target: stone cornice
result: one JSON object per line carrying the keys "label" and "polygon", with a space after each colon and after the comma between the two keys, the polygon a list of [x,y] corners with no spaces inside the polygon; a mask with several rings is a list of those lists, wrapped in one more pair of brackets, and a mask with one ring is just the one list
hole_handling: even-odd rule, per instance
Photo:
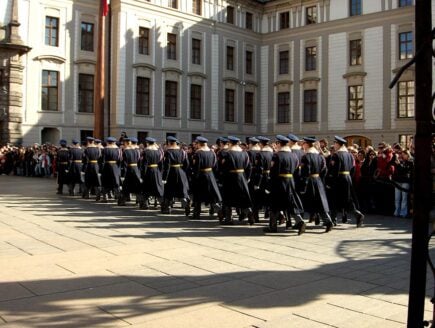
{"label": "stone cornice", "polygon": [[184,72],[180,69],[178,68],[174,68],[169,67],[165,68],[162,68],[162,72],[171,72],[178,73],[180,75],[184,74],[182,73]]}
{"label": "stone cornice", "polygon": [[34,60],[45,61],[49,61],[56,62],[60,64],[66,63],[66,59],[62,57],[54,55],[41,55],[36,57],[35,56]]}
{"label": "stone cornice", "polygon": [[155,71],[156,71],[156,66],[150,64],[144,63],[137,63],[132,65],[133,68],[144,68],[149,69]]}
{"label": "stone cornice", "polygon": [[365,77],[367,74],[367,72],[361,71],[357,71],[353,72],[349,72],[343,75],[343,78],[346,79],[353,77]]}
{"label": "stone cornice", "polygon": [[187,73],[187,76],[192,77],[199,77],[205,79],[207,79],[207,76],[204,74],[200,72],[191,72]]}
{"label": "stone cornice", "polygon": [[83,59],[79,59],[74,62],[74,64],[78,65],[85,64],[92,65],[96,65],[96,61],[95,60]]}
{"label": "stone cornice", "polygon": [[286,84],[288,85],[292,85],[293,83],[293,81],[291,80],[281,80],[274,82],[274,86],[282,85]]}

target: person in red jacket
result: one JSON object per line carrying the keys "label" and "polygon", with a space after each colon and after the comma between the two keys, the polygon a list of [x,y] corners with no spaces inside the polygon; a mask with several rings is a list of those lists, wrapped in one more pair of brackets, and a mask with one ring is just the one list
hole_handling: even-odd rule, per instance
{"label": "person in red jacket", "polygon": [[390,145],[384,143],[380,143],[378,149],[377,168],[375,172],[375,178],[376,184],[374,192],[376,193],[376,208],[378,213],[384,215],[392,216],[394,211],[394,187],[391,181],[394,171],[395,155]]}

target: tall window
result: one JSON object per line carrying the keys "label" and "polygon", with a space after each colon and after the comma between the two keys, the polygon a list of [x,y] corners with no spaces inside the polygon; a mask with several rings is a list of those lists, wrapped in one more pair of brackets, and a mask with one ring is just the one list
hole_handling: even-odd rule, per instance
{"label": "tall window", "polygon": [[279,93],[278,94],[278,106],[277,119],[277,123],[289,123],[290,121],[290,93],[288,92],[281,92]]}
{"label": "tall window", "polygon": [[139,54],[148,55],[149,55],[149,44],[150,30],[147,28],[143,27],[139,27],[139,37],[138,41],[139,43],[138,48]]}
{"label": "tall window", "polygon": [[227,46],[227,54],[226,58],[227,58],[226,66],[227,70],[234,70],[234,47],[230,46]]}
{"label": "tall window", "polygon": [[178,83],[173,81],[166,81],[165,86],[165,116],[168,117],[177,117],[177,93]]}
{"label": "tall window", "polygon": [[246,51],[245,66],[245,70],[246,74],[252,74],[253,70],[253,52],[251,51]]}
{"label": "tall window", "polygon": [[362,63],[362,40],[360,39],[355,39],[357,40],[352,40],[350,41],[349,50],[349,56],[350,54],[349,62],[350,66],[361,65]]}
{"label": "tall window", "polygon": [[178,0],[169,0],[169,7],[176,9],[178,9]]}
{"label": "tall window", "polygon": [[244,117],[245,123],[250,124],[254,123],[254,93],[252,92],[245,92],[245,104]]}
{"label": "tall window", "polygon": [[308,71],[312,71],[316,70],[316,57],[317,52],[316,50],[316,46],[311,46],[313,47],[306,47],[305,50],[305,70]]}
{"label": "tall window", "polygon": [[54,111],[58,111],[58,93],[59,83],[58,78],[60,73],[56,71],[43,70],[42,73],[41,97],[41,110]]}
{"label": "tall window", "polygon": [[317,90],[304,90],[304,122],[316,122],[317,120]]}
{"label": "tall window", "polygon": [[227,6],[227,23],[234,24],[234,7],[232,6]]}
{"label": "tall window", "polygon": [[79,74],[79,88],[78,97],[79,95],[78,104],[78,111],[85,113],[94,113],[94,107],[93,105],[94,101],[94,75],[88,74]]}
{"label": "tall window", "polygon": [[317,23],[317,6],[311,6],[306,8],[306,25],[314,24]]}
{"label": "tall window", "polygon": [[225,121],[230,122],[234,122],[235,120],[235,101],[234,97],[235,93],[233,89],[225,89]]}
{"label": "tall window", "polygon": [[413,54],[413,35],[411,31],[407,32],[399,33],[399,59],[407,59],[412,58]]}
{"label": "tall window", "polygon": [[94,51],[94,24],[85,22],[81,22],[81,50],[88,51]]}
{"label": "tall window", "polygon": [[138,76],[136,79],[136,114],[141,115],[150,115],[150,80],[149,78],[141,77]]}
{"label": "tall window", "polygon": [[248,12],[246,12],[246,18],[245,16],[246,20],[245,25],[246,29],[248,29],[252,30],[253,28],[253,14]]}
{"label": "tall window", "polygon": [[349,0],[350,16],[357,16],[362,14],[362,0]]}
{"label": "tall window", "polygon": [[202,15],[202,0],[192,0],[192,12],[197,15]]}
{"label": "tall window", "polygon": [[414,81],[403,81],[398,83],[398,89],[397,87],[398,97],[398,118],[405,118],[414,117],[415,111],[414,103],[415,99],[415,94]]}
{"label": "tall window", "polygon": [[170,33],[168,33],[167,36],[167,59],[176,60],[177,58],[177,50],[176,52],[177,44],[177,38],[176,34]]}
{"label": "tall window", "polygon": [[412,0],[398,0],[398,6],[401,7],[412,6],[413,2]]}
{"label": "tall window", "polygon": [[149,133],[146,131],[137,131],[137,138],[139,142],[140,143],[144,143],[146,138],[148,137]]}
{"label": "tall window", "polygon": [[202,107],[202,87],[201,85],[191,84],[190,101],[190,118],[193,119],[201,119]]}
{"label": "tall window", "polygon": [[361,85],[357,85],[353,86],[349,86],[348,89],[348,120],[362,120],[363,118],[363,86]]}
{"label": "tall window", "polygon": [[46,16],[45,29],[45,45],[57,47],[59,44],[59,18],[54,17]]}
{"label": "tall window", "polygon": [[289,72],[289,51],[280,51],[279,54],[279,74],[288,74]]}
{"label": "tall window", "polygon": [[414,137],[412,134],[403,134],[399,135],[399,142],[401,145],[403,147],[407,149],[412,149],[410,148],[414,147],[413,141]]}
{"label": "tall window", "polygon": [[196,38],[192,39],[192,64],[195,64],[200,65],[201,63],[201,40],[199,39],[194,39]]}
{"label": "tall window", "polygon": [[284,12],[280,13],[280,29],[285,29],[289,28],[290,24],[290,16],[288,11],[286,12]]}

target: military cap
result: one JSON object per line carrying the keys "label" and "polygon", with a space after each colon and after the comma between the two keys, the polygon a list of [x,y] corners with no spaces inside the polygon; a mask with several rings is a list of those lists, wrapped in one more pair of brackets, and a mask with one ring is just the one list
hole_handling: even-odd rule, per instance
{"label": "military cap", "polygon": [[227,143],[229,141],[226,137],[222,136],[217,139],[217,143],[221,142],[223,143]]}
{"label": "military cap", "polygon": [[268,138],[263,136],[259,136],[256,138],[260,141],[258,142],[265,144],[263,143],[267,143],[271,140]]}
{"label": "military cap", "polygon": [[317,141],[315,137],[313,136],[306,136],[308,137],[303,137],[303,139],[304,141],[309,143],[313,143]]}
{"label": "military cap", "polygon": [[68,142],[64,139],[61,139],[59,142],[60,145],[66,145],[67,143]]}
{"label": "military cap", "polygon": [[254,143],[259,143],[260,141],[258,138],[254,137],[250,137],[249,139],[248,137],[248,142],[251,143],[256,144]]}
{"label": "military cap", "polygon": [[121,140],[125,142],[127,141],[128,142],[132,140],[128,137],[125,137]]}
{"label": "military cap", "polygon": [[287,137],[290,141],[297,142],[301,140],[295,135],[290,133],[289,133],[287,136]]}
{"label": "military cap", "polygon": [[87,139],[85,140],[89,141],[93,141],[96,139],[90,136],[89,136],[85,138]]}
{"label": "military cap", "polygon": [[280,142],[288,142],[290,141],[286,136],[280,135],[276,135],[276,139]]}
{"label": "military cap", "polygon": [[77,144],[80,142],[76,139],[72,139],[72,144]]}
{"label": "military cap", "polygon": [[135,137],[130,137],[130,141],[133,143],[138,143],[138,139]]}
{"label": "military cap", "polygon": [[229,136],[227,137],[228,141],[229,142],[233,144],[236,144],[240,142],[240,139],[237,137],[233,136]]}
{"label": "military cap", "polygon": [[172,136],[169,136],[165,139],[169,142],[178,142],[178,139],[176,137]]}
{"label": "military cap", "polygon": [[150,137],[146,137],[145,140],[145,142],[150,143],[155,143],[157,140],[154,138]]}
{"label": "military cap", "polygon": [[106,140],[108,142],[113,143],[117,141],[118,140],[114,137],[107,137]]}
{"label": "military cap", "polygon": [[200,136],[198,136],[195,141],[201,143],[207,143],[208,141],[208,139],[204,137]]}
{"label": "military cap", "polygon": [[94,139],[95,143],[100,143],[103,142],[99,139]]}
{"label": "military cap", "polygon": [[334,141],[342,145],[346,144],[348,142],[345,139],[339,136],[334,136]]}

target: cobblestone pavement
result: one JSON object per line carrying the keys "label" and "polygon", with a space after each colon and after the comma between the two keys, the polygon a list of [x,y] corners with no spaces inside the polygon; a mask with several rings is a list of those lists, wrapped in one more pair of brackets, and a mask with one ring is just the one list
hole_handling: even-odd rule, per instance
{"label": "cobblestone pavement", "polygon": [[[357,229],[354,224],[341,224],[328,234],[323,233],[324,229],[310,224],[305,234],[299,236],[293,231],[264,236],[262,229],[267,222],[256,225],[219,226],[216,219],[204,214],[203,221],[188,220],[176,206],[172,215],[158,215],[156,210],[139,210],[132,205],[123,207],[55,194],[55,180],[51,179],[0,176],[0,327],[120,327],[127,326],[153,328],[178,327],[262,327],[405,327],[407,311],[410,260],[411,220],[368,215],[365,227]],[[433,290],[432,274],[428,272],[425,320],[432,319],[431,294]]]}

